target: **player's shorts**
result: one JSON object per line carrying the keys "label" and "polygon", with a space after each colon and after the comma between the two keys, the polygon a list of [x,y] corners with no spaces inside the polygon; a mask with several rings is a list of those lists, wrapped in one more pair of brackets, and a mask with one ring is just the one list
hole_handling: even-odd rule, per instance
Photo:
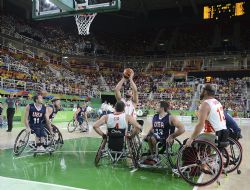
{"label": "player's shorts", "polygon": [[47,127],[43,124],[39,125],[35,125],[29,127],[31,128],[31,133],[36,135],[37,137],[41,138],[42,137],[46,137],[47,135],[45,128]]}
{"label": "player's shorts", "polygon": [[166,138],[162,138],[158,135],[152,132],[151,132],[147,135],[146,139],[151,138],[153,137],[156,141],[162,143],[160,144],[165,145],[166,141]]}
{"label": "player's shorts", "polygon": [[79,125],[82,125],[84,121],[84,118],[82,117],[77,117],[77,122],[78,120]]}

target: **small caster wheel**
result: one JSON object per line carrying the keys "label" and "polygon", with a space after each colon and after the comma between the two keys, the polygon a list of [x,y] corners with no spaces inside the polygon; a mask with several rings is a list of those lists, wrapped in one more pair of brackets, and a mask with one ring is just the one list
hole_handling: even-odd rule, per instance
{"label": "small caster wheel", "polygon": [[35,154],[32,156],[37,157],[37,153],[33,153]]}
{"label": "small caster wheel", "polygon": [[241,175],[239,174],[241,174],[241,170],[237,170],[237,174]]}

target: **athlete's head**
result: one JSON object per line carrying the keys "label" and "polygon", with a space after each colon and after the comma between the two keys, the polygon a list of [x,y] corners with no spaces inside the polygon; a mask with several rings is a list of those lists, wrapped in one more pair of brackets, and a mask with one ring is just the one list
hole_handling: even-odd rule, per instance
{"label": "athlete's head", "polygon": [[133,91],[131,90],[127,90],[125,94],[126,99],[132,99],[133,95]]}
{"label": "athlete's head", "polygon": [[87,104],[84,100],[82,103],[82,107],[85,108],[87,107]]}
{"label": "athlete's head", "polygon": [[118,112],[124,112],[125,108],[125,105],[123,101],[117,101],[117,103],[115,105],[115,111]]}
{"label": "athlete's head", "polygon": [[60,99],[56,98],[54,98],[53,100],[52,98],[52,103],[57,110],[60,109],[61,105],[60,104]]}
{"label": "athlete's head", "polygon": [[214,97],[215,94],[215,90],[213,86],[209,84],[206,84],[203,89],[200,95],[200,100],[202,100],[207,97]]}
{"label": "athlete's head", "polygon": [[156,111],[159,113],[167,112],[169,110],[170,106],[168,102],[164,101],[160,101],[157,105],[157,107]]}
{"label": "athlete's head", "polygon": [[42,104],[43,102],[43,96],[39,94],[34,96],[33,97],[33,101],[38,104]]}

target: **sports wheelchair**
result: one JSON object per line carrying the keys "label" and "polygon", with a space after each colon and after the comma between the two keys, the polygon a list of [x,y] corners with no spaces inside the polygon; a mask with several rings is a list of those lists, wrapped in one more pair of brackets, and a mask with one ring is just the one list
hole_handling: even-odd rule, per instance
{"label": "sports wheelchair", "polygon": [[106,157],[106,161],[108,160],[109,163],[114,164],[121,160],[125,160],[130,159],[132,162],[132,167],[137,168],[165,168],[169,164],[171,168],[176,168],[176,160],[175,158],[179,149],[181,146],[181,142],[177,139],[173,140],[175,141],[169,145],[165,146],[160,143],[157,143],[157,149],[156,154],[159,161],[153,164],[148,164],[144,162],[150,154],[147,147],[147,143],[143,140],[140,139],[139,134],[135,135],[134,137],[126,136],[126,132],[125,129],[118,129],[112,128],[114,129],[108,129],[107,137],[103,139],[95,157],[95,165],[99,167],[101,159],[103,164],[103,161]]}
{"label": "sports wheelchair", "polygon": [[15,141],[13,152],[13,153],[15,156],[19,156],[23,153],[25,152],[27,153],[32,152],[34,155],[35,156],[38,154],[42,154],[47,153],[50,155],[52,155],[52,153],[60,148],[61,148],[64,143],[62,135],[58,128],[56,126],[52,125],[53,131],[54,134],[52,136],[49,131],[45,126],[45,133],[46,133],[44,145],[46,145],[46,147],[45,151],[37,151],[36,149],[37,145],[36,147],[35,135],[33,130],[30,131],[32,132],[27,132],[26,129],[23,129],[18,135]]}
{"label": "sports wheelchair", "polygon": [[184,146],[179,150],[177,158],[177,170],[174,170],[174,172],[182,177],[186,181],[192,185],[201,186],[208,185],[216,181],[220,185],[219,177],[222,173],[226,174],[232,172],[237,169],[239,175],[240,171],[239,168],[242,158],[242,148],[240,143],[229,137],[228,138],[227,130],[216,133],[216,135],[208,134],[201,135],[192,143],[191,147],[186,147]]}
{"label": "sports wheelchair", "polygon": [[[68,132],[71,133],[78,130],[81,132],[88,132],[89,128],[88,124],[84,119],[81,127],[81,125],[77,124],[75,123],[75,119],[74,118],[68,123],[67,128]],[[84,130],[85,128],[86,130],[86,131]]]}
{"label": "sports wheelchair", "polygon": [[173,175],[176,175],[181,177],[190,184],[196,186],[203,186],[208,185],[216,181],[220,185],[219,178],[222,172],[226,174],[232,172],[237,169],[238,173],[240,173],[239,167],[242,159],[242,147],[238,141],[227,136],[228,135],[220,134],[212,135],[208,138],[198,138],[192,142],[191,148],[185,146],[176,138],[171,144],[166,144],[158,142],[156,145],[156,151],[154,156],[155,160],[148,159],[150,154],[148,146],[145,141],[140,139],[138,135],[132,138],[125,138],[125,134],[123,131],[121,135],[112,135],[112,131],[108,130],[107,138],[103,139],[96,155],[95,163],[98,167],[100,160],[108,157],[113,164],[118,162],[121,159],[125,159],[130,158],[134,168],[145,168],[166,169],[170,169]]}
{"label": "sports wheelchair", "polygon": [[108,135],[104,137],[98,150],[95,159],[95,165],[98,166],[100,165],[100,160],[105,160],[103,159],[107,158],[108,163],[115,164],[119,161],[122,160],[126,159],[129,155],[128,149],[127,149],[126,145],[127,145],[126,141],[128,140],[126,137],[126,129],[123,129],[109,128],[107,134]]}
{"label": "sports wheelchair", "polygon": [[[137,134],[133,137],[129,136],[132,129],[130,124],[127,130],[125,129],[108,128],[107,132],[107,136],[104,137],[102,141],[95,158],[95,165],[99,167],[101,161],[105,160],[112,164],[117,164],[119,160],[123,160],[123,161],[128,159],[132,160],[132,167],[137,167],[137,163],[136,160],[139,155],[137,154],[141,140],[140,139],[139,134]],[[143,120],[137,120],[137,121],[141,126],[145,125]]]}

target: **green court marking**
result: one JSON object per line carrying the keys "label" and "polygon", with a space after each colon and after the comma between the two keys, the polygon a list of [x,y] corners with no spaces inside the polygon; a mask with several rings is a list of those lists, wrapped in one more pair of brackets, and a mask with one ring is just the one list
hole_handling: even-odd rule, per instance
{"label": "green court marking", "polygon": [[[174,177],[166,171],[140,169],[134,172],[129,172],[132,170],[123,165],[111,166],[101,166],[97,168],[93,165],[96,152],[102,139],[96,138],[79,138],[77,139],[66,140],[62,149],[50,157],[49,155],[38,155],[36,158],[31,155],[17,159],[13,159],[12,153],[12,149],[4,150],[0,151],[0,176],[8,177],[8,178],[0,178],[0,189],[11,189],[5,187],[10,187],[14,189],[24,189],[29,190],[29,188],[24,188],[27,184],[34,189],[40,190],[42,188],[48,190],[60,189],[71,190],[67,187],[79,188],[93,190],[127,189],[136,190],[150,190],[154,189],[161,190],[171,190],[175,189],[190,190],[194,187],[189,185],[180,178]],[[30,183],[26,181],[22,181],[14,182],[13,179],[7,179],[12,178],[33,181],[35,181]],[[11,182],[11,185],[6,184]],[[35,182],[42,182],[40,183],[33,183]],[[38,188],[35,188],[37,184]]]}

